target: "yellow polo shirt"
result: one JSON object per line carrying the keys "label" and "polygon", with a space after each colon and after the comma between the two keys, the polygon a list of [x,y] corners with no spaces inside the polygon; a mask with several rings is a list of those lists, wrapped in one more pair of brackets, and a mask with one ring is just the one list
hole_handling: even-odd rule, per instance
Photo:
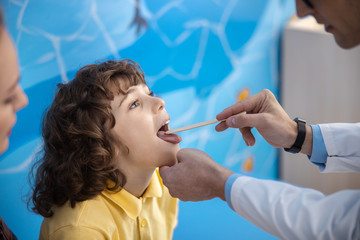
{"label": "yellow polo shirt", "polygon": [[69,202],[60,207],[54,208],[54,215],[50,218],[45,218],[42,222],[39,239],[62,239],[77,239],[81,240],[102,239],[124,240],[147,239],[161,240],[172,239],[173,231],[177,224],[178,204],[178,200],[170,196],[168,189],[164,186],[157,169],[156,170],[147,189],[142,197],[138,198],[132,195],[124,189],[116,193],[106,190],[92,199],[77,203],[75,208],[71,208]]}

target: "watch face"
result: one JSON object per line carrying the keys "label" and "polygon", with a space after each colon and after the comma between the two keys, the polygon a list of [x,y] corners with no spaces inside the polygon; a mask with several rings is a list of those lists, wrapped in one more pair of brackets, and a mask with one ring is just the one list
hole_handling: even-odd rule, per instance
{"label": "watch face", "polygon": [[305,120],[297,117],[293,120],[297,122],[302,122],[302,123],[306,124],[306,120]]}

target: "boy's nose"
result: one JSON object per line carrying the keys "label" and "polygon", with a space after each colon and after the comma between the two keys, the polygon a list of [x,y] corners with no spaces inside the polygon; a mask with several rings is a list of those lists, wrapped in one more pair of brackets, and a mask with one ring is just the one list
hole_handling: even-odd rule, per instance
{"label": "boy's nose", "polygon": [[153,97],[153,111],[156,113],[164,109],[165,105],[165,103],[163,99],[155,97]]}
{"label": "boy's nose", "polygon": [[310,7],[302,0],[296,0],[296,6],[297,16],[300,18],[302,18],[309,15],[313,15],[315,11],[314,10],[314,9]]}
{"label": "boy's nose", "polygon": [[17,100],[14,107],[16,112],[20,110],[26,106],[28,105],[28,98],[23,89],[19,86],[17,87],[19,88],[18,91],[19,91],[18,94]]}

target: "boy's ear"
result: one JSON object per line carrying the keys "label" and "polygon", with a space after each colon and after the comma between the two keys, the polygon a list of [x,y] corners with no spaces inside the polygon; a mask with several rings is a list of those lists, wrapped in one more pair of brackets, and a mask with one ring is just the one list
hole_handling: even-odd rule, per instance
{"label": "boy's ear", "polygon": [[128,156],[129,152],[129,148],[125,145],[119,140],[119,136],[114,132],[110,130],[111,141],[114,149],[114,153],[115,157],[124,156]]}
{"label": "boy's ear", "polygon": [[115,153],[115,157],[123,156],[125,156],[123,157],[128,156],[129,152],[129,148],[126,146],[120,143],[116,144],[115,143],[114,149]]}
{"label": "boy's ear", "polygon": [[120,153],[120,151],[118,147],[116,145],[114,148],[114,154],[116,158],[119,157]]}

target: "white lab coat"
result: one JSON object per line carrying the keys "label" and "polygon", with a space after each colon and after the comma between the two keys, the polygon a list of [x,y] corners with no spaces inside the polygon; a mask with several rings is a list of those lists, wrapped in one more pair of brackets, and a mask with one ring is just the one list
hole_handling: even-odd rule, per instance
{"label": "white lab coat", "polygon": [[[335,239],[360,239],[360,190],[343,190],[327,196],[320,192],[312,189],[307,189],[291,185],[283,182],[257,179],[245,176],[240,176],[234,182],[231,187],[229,203],[238,214],[267,232],[282,239],[299,239],[304,240],[317,239],[324,239],[328,240]],[[360,124],[325,124],[319,126],[323,135],[326,148],[329,155],[324,172],[343,171],[351,171],[360,172]]]}
{"label": "white lab coat", "polygon": [[327,151],[329,156],[327,158],[326,166],[323,172],[360,172],[360,123],[348,124],[350,123],[337,123],[335,124],[323,124],[319,125],[321,130]]}

